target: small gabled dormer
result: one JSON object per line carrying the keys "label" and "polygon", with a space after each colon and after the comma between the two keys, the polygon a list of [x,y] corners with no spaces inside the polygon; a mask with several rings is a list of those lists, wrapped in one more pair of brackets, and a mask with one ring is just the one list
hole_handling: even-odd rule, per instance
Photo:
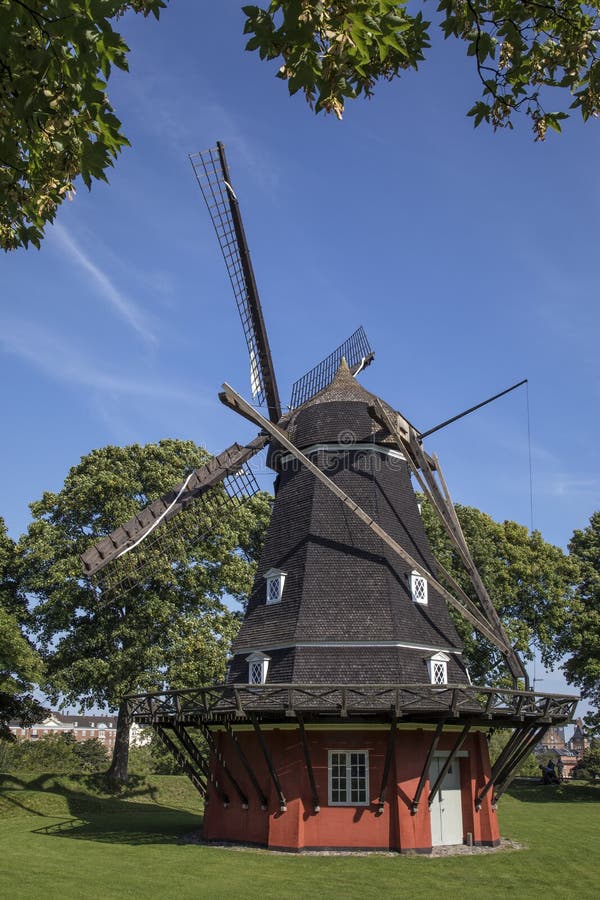
{"label": "small gabled dormer", "polygon": [[249,655],[246,659],[248,666],[248,683],[257,685],[266,683],[266,681],[270,657],[261,652],[257,651]]}
{"label": "small gabled dormer", "polygon": [[427,663],[429,674],[431,684],[440,686],[448,684],[448,663],[451,659],[446,653],[439,651],[427,659]]}
{"label": "small gabled dormer", "polygon": [[419,574],[417,571],[413,570],[410,574],[409,579],[411,595],[413,602],[425,605],[428,603],[428,584],[426,578]]}
{"label": "small gabled dormer", "polygon": [[287,573],[281,570],[275,568],[271,568],[266,571],[264,576],[266,583],[266,605],[278,603],[281,601],[285,581]]}

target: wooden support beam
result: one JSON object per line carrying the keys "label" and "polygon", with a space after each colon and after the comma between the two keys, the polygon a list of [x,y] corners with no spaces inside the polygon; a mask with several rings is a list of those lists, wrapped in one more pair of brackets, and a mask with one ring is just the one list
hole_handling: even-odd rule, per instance
{"label": "wooden support beam", "polygon": [[266,810],[268,805],[268,800],[258,781],[257,777],[243,749],[230,725],[226,725],[226,729],[235,749],[256,792],[259,799],[262,810]]}
{"label": "wooden support beam", "polygon": [[406,564],[429,582],[451,606],[459,610],[464,617],[506,655],[512,649],[498,638],[497,634],[479,618],[472,613],[437,580],[434,575],[416,560],[399,544],[369,515],[293,444],[282,430],[266,419],[229,386],[225,383],[219,397],[224,404],[253,421],[270,434],[334,494],[372,531],[388,546],[403,559]]}
{"label": "wooden support beam", "polygon": [[207,797],[207,784],[202,779],[199,773],[190,765],[189,761],[166,733],[162,726],[156,724],[152,726],[155,732],[165,747],[172,755],[178,764],[188,777],[192,783],[203,797]]}
{"label": "wooden support beam", "polygon": [[302,715],[298,712],[297,716],[299,727],[299,731],[311,789],[313,805],[313,809],[315,813],[320,813],[320,803],[309,748]]}
{"label": "wooden support beam", "polygon": [[411,814],[415,815],[417,812],[421,796],[428,777],[430,765],[440,740],[445,722],[442,718],[438,724],[430,745],[414,798],[411,805]]}
{"label": "wooden support beam", "polygon": [[[494,632],[495,638],[494,643],[501,648],[513,679],[524,678],[527,685],[528,679],[526,670],[518,655],[512,647],[502,622],[487,592],[470,552],[437,457],[432,466],[421,445],[420,437],[411,425],[408,429],[408,439],[381,402],[377,398],[369,411],[375,420],[389,431],[406,457],[422,489],[428,498],[441,523],[457,551],[466,570],[485,615],[485,625]],[[436,480],[436,472],[440,482]],[[457,586],[455,581],[453,587]]]}
{"label": "wooden support beam", "polygon": [[277,773],[273,764],[272,758],[257,720],[253,718],[253,726],[259,742],[270,775],[278,795],[280,806],[280,812],[287,812],[287,804]]}
{"label": "wooden support beam", "polygon": [[521,761],[535,746],[539,740],[541,735],[546,732],[547,727],[536,724],[517,728],[514,732],[506,746],[492,767],[490,779],[476,798],[475,805],[476,810],[479,811],[486,796],[495,786],[502,783],[511,773],[516,772]]}
{"label": "wooden support beam", "polygon": [[172,727],[173,731],[186,751],[198,767],[202,772],[205,778],[209,778],[210,767],[207,760],[203,757],[201,752],[191,737],[185,729],[180,723],[175,723]]}
{"label": "wooden support beam", "polygon": [[530,727],[526,726],[522,726],[515,729],[513,733],[510,737],[507,743],[492,766],[491,771],[491,777],[493,781],[504,765],[507,759],[517,751],[519,746],[528,736],[530,732]]}
{"label": "wooden support beam", "polygon": [[385,799],[390,770],[394,752],[397,729],[397,721],[395,709],[391,712],[391,721],[388,739],[380,792],[379,796],[378,813],[381,814],[384,809]]}
{"label": "wooden support beam", "polygon": [[467,722],[463,728],[449,755],[444,764],[430,792],[428,800],[429,809],[435,797],[441,788],[442,782],[462,745],[466,739],[471,728],[471,723]]}
{"label": "wooden support beam", "polygon": [[219,749],[212,733],[209,728],[204,725],[199,725],[200,729],[217,761],[222,769],[223,773],[235,790],[242,804],[242,809],[248,809],[248,800],[247,796],[227,766],[227,761]]}
{"label": "wooden support beam", "polygon": [[518,773],[518,770],[521,763],[534,748],[543,738],[550,726],[544,725],[536,731],[533,731],[529,740],[523,745],[519,754],[515,754],[499,774],[496,780],[496,788],[493,798],[493,805],[495,806],[502,795],[508,788]]}

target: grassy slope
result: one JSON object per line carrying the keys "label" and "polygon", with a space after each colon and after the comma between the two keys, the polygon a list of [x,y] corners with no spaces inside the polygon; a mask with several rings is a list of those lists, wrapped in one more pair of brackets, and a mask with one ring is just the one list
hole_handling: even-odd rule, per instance
{"label": "grassy slope", "polygon": [[43,900],[93,898],[222,898],[234,896],[269,898],[318,895],[322,898],[380,898],[381,894],[418,898],[441,894],[447,898],[504,898],[511,891],[519,898],[537,898],[547,892],[554,900],[600,896],[600,868],[597,860],[600,832],[600,790],[573,785],[550,788],[529,787],[516,790],[502,800],[500,811],[502,834],[527,844],[527,850],[486,855],[434,859],[403,857],[298,857],[257,852],[237,852],[177,843],[179,836],[200,827],[199,804],[194,791],[183,777],[152,777],[121,799],[99,793],[91,780],[48,776],[0,776],[0,895],[17,899],[45,894]]}

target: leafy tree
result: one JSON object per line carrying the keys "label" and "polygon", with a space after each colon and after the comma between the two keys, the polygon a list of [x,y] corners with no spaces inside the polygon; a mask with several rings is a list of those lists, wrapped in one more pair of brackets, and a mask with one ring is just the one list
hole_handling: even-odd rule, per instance
{"label": "leafy tree", "polygon": [[600,734],[600,510],[591,515],[589,526],[583,530],[576,530],[569,544],[569,550],[573,558],[579,562],[581,574],[573,604],[573,611],[559,640],[557,652],[569,655],[563,667],[568,681],[576,685],[595,708],[594,712],[585,717],[588,727]]}
{"label": "leafy tree", "polygon": [[[598,59],[600,6],[568,0],[523,2],[519,0],[438,0],[438,23],[445,38],[452,37],[465,41],[467,54],[473,58],[482,96],[469,111],[476,125],[485,120],[494,128],[511,127],[514,112],[523,111],[531,118],[537,140],[543,140],[549,126],[559,132],[569,106],[579,109],[584,120],[600,112],[600,63]],[[338,0],[334,3],[320,0],[272,0],[264,6],[245,6],[245,33],[252,35],[246,49],[259,51],[261,58],[282,62],[277,76],[287,81],[290,93],[303,92],[311,107],[341,116],[347,99],[362,95],[370,97],[379,78],[391,81],[407,69],[417,69],[430,45],[430,26],[407,0]],[[558,110],[548,111],[546,97],[562,105]]]}
{"label": "leafy tree", "polygon": [[[163,440],[158,444],[106,447],[92,452],[70,471],[60,493],[47,493],[31,507],[34,519],[20,545],[25,585],[36,601],[33,615],[47,663],[47,690],[53,700],[84,705],[99,704],[119,709],[115,749],[108,777],[118,782],[126,780],[129,743],[129,723],[123,695],[174,686],[207,684],[222,678],[229,644],[239,625],[238,616],[223,603],[226,596],[244,598],[251,586],[256,558],[269,514],[268,496],[259,494],[242,507],[225,507],[217,517],[209,515],[206,504],[193,504],[173,521],[174,526],[187,516],[194,522],[194,542],[179,539],[179,529],[166,525],[163,532],[173,534],[171,558],[160,557],[155,541],[140,545],[141,554],[135,561],[130,590],[124,582],[97,587],[82,576],[80,553],[182,480],[186,472],[205,463],[210,455],[190,441]],[[143,565],[157,559],[159,563],[149,569]]]}
{"label": "leafy tree", "polygon": [[36,740],[19,740],[12,746],[10,764],[11,770],[33,771],[62,774],[73,772],[76,768],[73,755],[74,737],[71,731],[63,734],[47,734]]}
{"label": "leafy tree", "polygon": [[75,741],[72,747],[72,752],[75,765],[73,771],[79,773],[93,773],[103,771],[109,762],[109,758],[106,747],[98,738],[91,738],[80,741]]}
{"label": "leafy tree", "polygon": [[181,774],[181,769],[172,755],[164,746],[156,735],[152,734],[150,741],[142,745],[135,745],[130,748],[129,768],[131,773],[136,775],[145,776],[150,774],[169,775]]}
{"label": "leafy tree", "polygon": [[45,735],[36,740],[19,740],[5,745],[5,751],[0,759],[0,770],[5,771],[33,771],[60,774],[82,774],[95,773],[106,769],[109,759],[106,749],[102,743],[96,738],[80,741],[76,741],[72,732],[68,731],[63,733]]}
{"label": "leafy tree", "polygon": [[60,203],[74,192],[74,181],[79,174],[89,189],[94,179],[106,180],[106,170],[128,142],[107,98],[107,83],[113,66],[126,71],[128,47],[110,22],[129,11],[158,17],[167,0],[0,0],[0,247],[6,250],[31,244],[39,247],[45,225],[53,220]]}
{"label": "leafy tree", "polygon": [[0,739],[12,739],[7,723],[14,718],[22,725],[33,724],[43,713],[43,709],[31,695],[32,685],[40,680],[42,673],[41,659],[23,632],[23,625],[27,618],[27,610],[24,598],[19,588],[17,568],[16,546],[7,533],[4,521],[0,516]]}
{"label": "leafy tree", "polygon": [[[477,568],[513,644],[525,659],[531,659],[533,648],[538,648],[543,662],[550,664],[556,660],[556,641],[569,622],[574,587],[578,576],[578,565],[559,548],[545,542],[538,531],[530,532],[523,526],[511,521],[500,523],[475,508],[456,504],[457,514]],[[458,614],[451,610],[465,643],[465,651],[473,680],[479,683],[498,683],[505,671],[502,657],[498,650],[480,635]],[[436,515],[428,503],[422,503],[424,523],[434,554],[475,601],[475,596],[466,573]]]}
{"label": "leafy tree", "polygon": [[573,773],[575,777],[586,777],[595,780],[600,779],[600,745],[596,744],[587,749],[582,758],[577,764]]}
{"label": "leafy tree", "polygon": [[[490,761],[493,766],[511,737],[512,733],[509,729],[499,729],[491,731],[488,739],[489,747]],[[532,751],[522,762],[517,771],[518,775],[527,777],[536,776],[540,777],[540,772],[539,763]]]}

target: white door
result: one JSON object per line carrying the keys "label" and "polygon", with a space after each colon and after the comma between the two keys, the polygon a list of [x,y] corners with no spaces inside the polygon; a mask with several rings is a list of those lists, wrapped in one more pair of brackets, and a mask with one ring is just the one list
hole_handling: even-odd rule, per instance
{"label": "white door", "polygon": [[[463,831],[460,778],[460,767],[459,760],[455,759],[447,771],[441,786],[430,808],[432,840],[432,846],[440,846],[462,844],[464,839]],[[434,785],[448,757],[434,757],[430,769],[430,786]]]}

